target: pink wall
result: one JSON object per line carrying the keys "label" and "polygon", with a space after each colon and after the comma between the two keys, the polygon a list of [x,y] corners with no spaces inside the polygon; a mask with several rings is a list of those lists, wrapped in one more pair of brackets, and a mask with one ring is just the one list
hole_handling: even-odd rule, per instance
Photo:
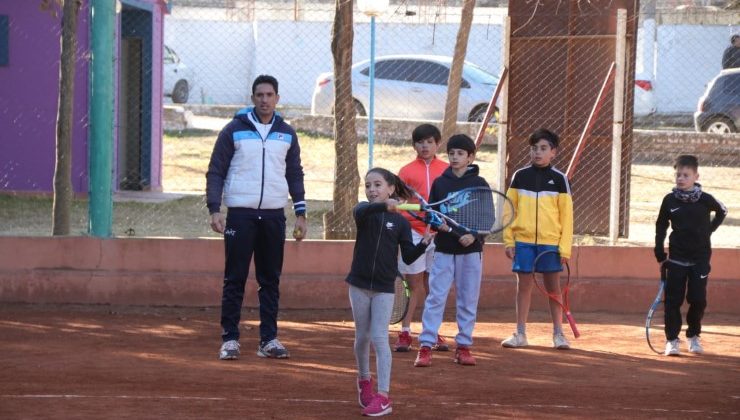
{"label": "pink wall", "polygon": [[[0,237],[0,302],[77,303],[194,306],[220,306],[223,263],[223,243],[216,239],[102,239],[86,237],[52,238]],[[650,248],[630,247],[575,247],[571,265],[572,275],[571,303],[575,311],[594,311],[645,312],[657,290],[657,267]],[[281,307],[286,308],[348,308],[347,290],[343,280],[349,268],[352,255],[353,241],[287,241],[281,292]],[[715,249],[713,256],[709,288],[709,311],[740,314],[740,249]],[[514,303],[515,283],[510,272],[510,264],[499,245],[487,245],[484,254],[484,275],[480,304],[481,308],[512,308]],[[246,306],[257,306],[255,282],[249,279]],[[535,307],[544,308],[545,299],[535,299]]]}

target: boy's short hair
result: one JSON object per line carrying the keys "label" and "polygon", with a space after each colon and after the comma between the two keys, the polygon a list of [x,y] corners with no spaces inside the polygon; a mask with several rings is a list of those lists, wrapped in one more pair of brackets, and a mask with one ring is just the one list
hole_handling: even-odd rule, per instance
{"label": "boy's short hair", "polygon": [[534,131],[529,138],[529,142],[530,146],[534,145],[539,141],[544,139],[550,143],[551,148],[558,148],[559,144],[559,139],[558,135],[553,132],[545,128],[541,128]]}
{"label": "boy's short hair", "polygon": [[458,134],[451,136],[447,143],[446,147],[448,154],[452,148],[464,150],[468,152],[468,154],[475,154],[476,150],[475,142],[468,136],[464,134]]}
{"label": "boy's short hair", "polygon": [[674,169],[677,169],[681,167],[687,167],[697,171],[699,165],[697,156],[692,155],[679,155],[676,159],[674,165]]}
{"label": "boy's short hair", "polygon": [[419,142],[432,136],[437,144],[441,141],[441,134],[438,128],[431,124],[421,124],[414,129],[412,133],[412,142],[415,143]]}
{"label": "boy's short hair", "polygon": [[270,75],[263,75],[258,76],[254,81],[252,87],[252,94],[255,94],[256,88],[259,84],[267,83],[273,86],[275,93],[278,94],[278,82],[276,78]]}

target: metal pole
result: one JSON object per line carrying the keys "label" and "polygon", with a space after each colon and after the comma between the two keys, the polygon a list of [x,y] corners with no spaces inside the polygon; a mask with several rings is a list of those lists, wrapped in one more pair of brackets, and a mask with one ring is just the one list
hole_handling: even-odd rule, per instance
{"label": "metal pole", "polygon": [[[497,149],[498,157],[498,191],[506,192],[507,158],[508,117],[508,93],[509,77],[506,77],[499,81],[501,85],[501,94],[503,99],[501,109],[499,110],[498,131],[498,145]],[[510,64],[511,19],[512,18],[507,16],[504,23],[502,56],[502,60],[505,72],[507,75]],[[497,204],[497,214],[502,215],[503,211],[503,200],[499,198]]]}
{"label": "metal pole", "polygon": [[369,76],[370,80],[369,103],[368,126],[368,152],[369,156],[368,161],[368,169],[373,168],[373,158],[374,136],[374,90],[375,68],[375,16],[371,16],[371,34],[370,57],[370,65]]}
{"label": "metal pole", "polygon": [[112,170],[114,134],[113,128],[114,96],[114,52],[116,2],[108,0],[91,0],[91,48],[92,52],[91,61],[89,154],[89,211],[88,234],[99,237],[110,237],[112,233]]}
{"label": "metal pole", "polygon": [[627,14],[626,9],[617,9],[617,23],[615,57],[616,67],[614,97],[612,143],[610,195],[609,234],[611,244],[616,244],[619,234],[621,179],[621,160],[624,111],[624,98],[626,67],[626,36]]}

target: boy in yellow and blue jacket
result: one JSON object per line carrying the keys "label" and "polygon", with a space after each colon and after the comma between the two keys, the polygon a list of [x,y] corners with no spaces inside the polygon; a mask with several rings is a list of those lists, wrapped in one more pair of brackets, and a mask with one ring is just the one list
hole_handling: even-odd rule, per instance
{"label": "boy in yellow and blue jacket", "polygon": [[[534,282],[531,272],[542,273],[546,288],[556,294],[560,293],[559,279],[562,268],[571,255],[573,228],[573,205],[569,182],[565,174],[554,168],[551,163],[556,155],[560,140],[556,134],[546,129],[538,129],[529,138],[531,164],[516,171],[513,176],[507,196],[513,203],[516,214],[515,222],[504,230],[505,255],[513,261],[512,268],[517,280],[516,309],[517,331],[501,343],[503,347],[512,348],[527,346],[526,323],[531,301],[531,294]],[[549,306],[553,324],[553,346],[557,349],[570,349],[570,344],[562,332],[562,307],[549,298]],[[557,251],[547,253],[537,260],[537,267],[533,267],[536,258],[547,251]]]}

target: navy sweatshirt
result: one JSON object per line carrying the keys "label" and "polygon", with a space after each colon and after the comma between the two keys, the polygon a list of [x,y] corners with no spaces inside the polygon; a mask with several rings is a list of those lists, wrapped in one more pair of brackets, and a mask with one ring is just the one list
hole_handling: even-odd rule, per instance
{"label": "navy sweatshirt", "polygon": [[[669,255],[672,260],[691,263],[709,263],[711,255],[711,234],[717,229],[724,219],[727,213],[726,207],[709,194],[702,192],[700,199],[693,203],[684,202],[678,199],[671,193],[665,196],[661,205],[656,225],[655,247],[654,252],[658,262],[662,262],[667,257],[664,248],[664,243],[669,223],[672,230],[669,239]],[[715,212],[715,217],[710,220],[710,212]]]}
{"label": "navy sweatshirt", "polygon": [[[476,165],[469,165],[465,173],[462,177],[457,177],[454,173],[451,168],[447,168],[440,177],[436,178],[432,185],[430,192],[429,201],[431,203],[442,200],[452,193],[466,188],[475,187],[490,187],[485,179],[479,175],[479,167]],[[467,247],[463,247],[459,242],[459,237],[465,234],[465,231],[454,228],[457,234],[439,231],[435,237],[435,252],[440,252],[448,254],[465,254],[477,252],[482,252],[482,248],[485,238],[484,236],[477,237],[475,242]]]}
{"label": "navy sweatshirt", "polygon": [[400,246],[402,260],[409,265],[424,253],[427,246],[420,241],[418,245],[413,244],[409,222],[400,214],[388,211],[385,202],[379,203],[360,202],[353,211],[357,229],[357,236],[354,248],[351,270],[346,278],[346,282],[357,287],[383,293],[394,293],[394,284],[398,271],[398,251]]}

